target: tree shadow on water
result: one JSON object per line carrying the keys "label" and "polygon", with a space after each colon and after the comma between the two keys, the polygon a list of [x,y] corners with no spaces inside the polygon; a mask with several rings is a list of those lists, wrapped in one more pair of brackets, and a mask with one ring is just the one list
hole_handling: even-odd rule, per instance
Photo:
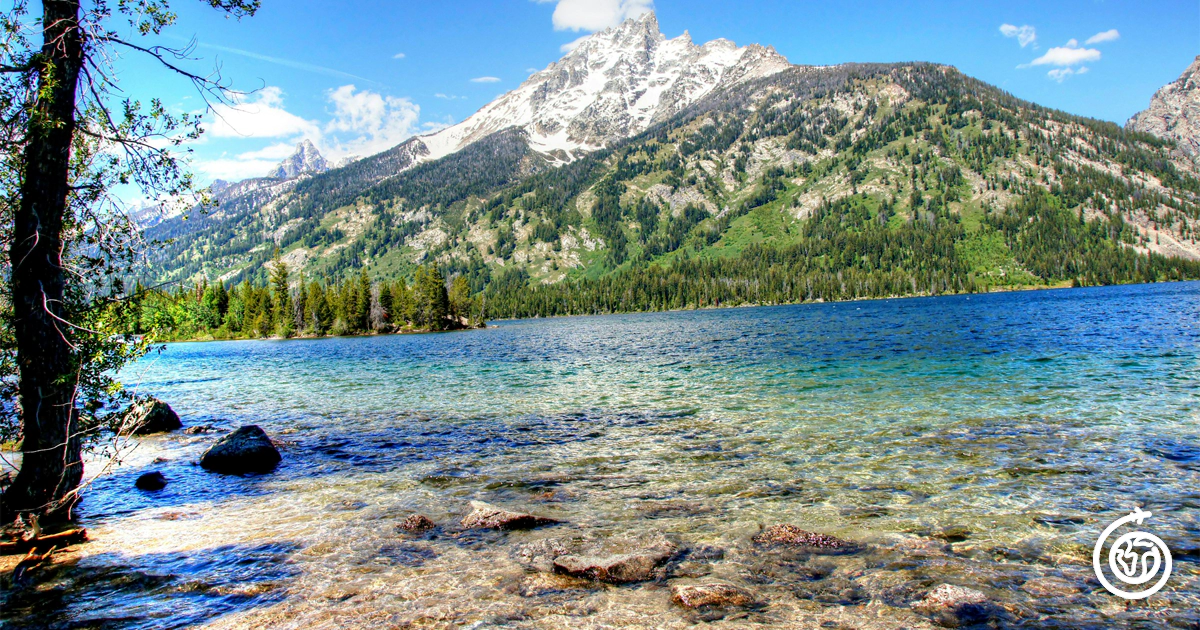
{"label": "tree shadow on water", "polygon": [[135,555],[104,553],[36,568],[19,580],[5,575],[0,582],[0,626],[13,630],[52,630],[172,628],[185,627],[239,611],[275,604],[287,597],[288,585],[300,572],[289,558],[299,547],[291,542],[267,542],[258,544],[232,545],[189,551]]}

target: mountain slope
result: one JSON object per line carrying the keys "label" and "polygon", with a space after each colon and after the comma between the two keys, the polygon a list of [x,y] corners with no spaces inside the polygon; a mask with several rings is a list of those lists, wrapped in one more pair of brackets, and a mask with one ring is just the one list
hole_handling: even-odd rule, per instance
{"label": "mountain slope", "polygon": [[1154,95],[1148,108],[1132,117],[1125,125],[1129,129],[1147,133],[1176,142],[1181,155],[1194,159],[1200,155],[1200,56],[1196,57],[1187,70],[1175,81],[1163,87]]}
{"label": "mountain slope", "polygon": [[293,269],[333,279],[364,266],[374,277],[407,277],[418,263],[436,262],[448,275],[463,274],[476,292],[487,289],[493,314],[521,315],[976,290],[1070,282],[1089,284],[1176,278],[1200,274],[1200,213],[1200,182],[1170,160],[1171,147],[1153,136],[1035,106],[946,67],[927,64],[851,64],[820,68],[797,66],[712,88],[707,95],[632,136],[566,159],[538,150],[527,127],[509,127],[432,162],[413,143],[295,183],[264,202],[225,207],[185,231],[167,221],[150,232],[180,237],[162,251],[162,279],[221,278],[229,281],[262,278],[264,263],[278,246]]}

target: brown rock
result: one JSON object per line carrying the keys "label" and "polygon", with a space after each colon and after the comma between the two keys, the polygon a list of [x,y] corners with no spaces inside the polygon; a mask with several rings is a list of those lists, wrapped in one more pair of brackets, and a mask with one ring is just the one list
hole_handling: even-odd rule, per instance
{"label": "brown rock", "polygon": [[824,550],[846,551],[857,549],[858,544],[829,535],[810,532],[789,524],[782,524],[767,528],[753,538],[753,542],[760,545],[777,545]]}
{"label": "brown rock", "polygon": [[1061,597],[1071,596],[1080,593],[1080,589],[1069,581],[1062,578],[1054,577],[1042,577],[1028,580],[1022,587],[1025,592],[1038,597],[1052,597],[1056,596]]}
{"label": "brown rock", "polygon": [[743,607],[748,606],[754,603],[754,597],[746,590],[729,584],[721,583],[678,586],[672,586],[672,601],[676,604],[688,609]]}
{"label": "brown rock", "polygon": [[952,627],[985,621],[991,617],[996,608],[990,601],[986,594],[977,590],[949,584],[941,584],[928,593],[925,598],[913,605],[913,609],[932,618],[935,622],[946,627]]}
{"label": "brown rock", "polygon": [[462,526],[469,529],[484,529],[515,530],[532,529],[540,526],[560,523],[561,521],[551,518],[504,510],[480,501],[471,501],[471,505],[473,509],[462,521]]}
{"label": "brown rock", "polygon": [[403,530],[410,533],[423,533],[435,528],[436,524],[432,520],[425,516],[420,514],[411,514],[398,526]]}
{"label": "brown rock", "polygon": [[621,554],[606,556],[587,556],[567,555],[556,558],[553,563],[555,572],[578,577],[615,584],[621,584],[647,581],[658,577],[658,569],[670,556],[668,552],[655,550],[638,553]]}

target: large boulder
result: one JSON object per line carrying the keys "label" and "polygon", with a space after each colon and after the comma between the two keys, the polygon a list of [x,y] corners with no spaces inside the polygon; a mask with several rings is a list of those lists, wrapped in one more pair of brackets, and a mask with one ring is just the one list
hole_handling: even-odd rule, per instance
{"label": "large boulder", "polygon": [[281,456],[268,436],[261,428],[255,425],[242,427],[219,440],[201,456],[200,465],[206,469],[223,474],[267,473],[275,469],[281,460]]}
{"label": "large boulder", "polygon": [[462,521],[461,525],[468,529],[526,530],[546,525],[556,524],[561,522],[555,519],[501,509],[481,501],[470,501],[472,510]]}
{"label": "large boulder", "polygon": [[132,405],[126,412],[123,424],[131,435],[145,435],[173,431],[181,428],[182,424],[178,414],[166,403],[156,398],[147,398]]}
{"label": "large boulder", "polygon": [[668,550],[654,549],[633,553],[599,556],[564,555],[555,559],[553,565],[555,572],[568,575],[615,584],[623,584],[647,581],[661,577],[659,569],[672,555]]}

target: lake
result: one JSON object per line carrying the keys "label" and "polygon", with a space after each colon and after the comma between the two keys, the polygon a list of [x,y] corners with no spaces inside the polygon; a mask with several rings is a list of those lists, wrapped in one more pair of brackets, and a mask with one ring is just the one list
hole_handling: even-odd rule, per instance
{"label": "lake", "polygon": [[[502,322],[488,329],[445,334],[311,340],[173,344],[126,371],[122,380],[173,405],[187,425],[215,425],[213,435],[164,435],[126,444],[122,463],[89,485],[80,513],[94,540],[50,595],[15,598],[2,614],[9,627],[214,628],[459,627],[686,627],[703,619],[670,603],[669,585],[709,580],[733,583],[751,591],[763,605],[709,620],[716,626],[926,628],[909,606],[943,581],[980,589],[1002,610],[1001,625],[1060,628],[1109,626],[1196,628],[1200,614],[1200,282],[843,303]],[[1176,571],[1162,594],[1130,605],[1102,591],[1091,569],[1091,551],[1101,530],[1137,505],[1155,514],[1146,526],[1172,548]],[[597,585],[547,576],[530,567],[530,550],[553,541],[588,549],[633,549],[650,537],[667,538],[684,550],[661,580],[626,586]],[[194,463],[221,432],[258,423],[280,444],[284,463],[270,476],[229,477],[205,472]],[[783,553],[750,541],[762,527],[780,523],[860,542],[861,552],[841,555]],[[461,531],[456,525],[474,500],[561,519],[566,524],[525,532]],[[433,535],[409,536],[396,527],[415,512],[441,525]],[[132,481],[146,470],[161,470],[170,484],[157,494],[135,490]]]}

